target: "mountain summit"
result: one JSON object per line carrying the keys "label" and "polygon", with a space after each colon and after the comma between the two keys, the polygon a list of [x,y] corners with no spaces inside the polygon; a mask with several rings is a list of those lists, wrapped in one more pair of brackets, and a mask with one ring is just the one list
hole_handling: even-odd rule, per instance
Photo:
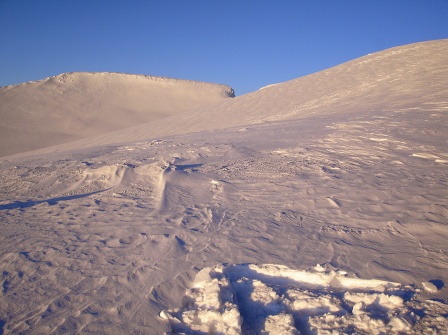
{"label": "mountain summit", "polygon": [[2,121],[0,128],[1,137],[0,156],[22,152],[76,140],[152,121],[207,106],[234,96],[233,89],[228,86],[203,82],[117,73],[79,73],[67,73],[37,81],[0,88],[0,114]]}

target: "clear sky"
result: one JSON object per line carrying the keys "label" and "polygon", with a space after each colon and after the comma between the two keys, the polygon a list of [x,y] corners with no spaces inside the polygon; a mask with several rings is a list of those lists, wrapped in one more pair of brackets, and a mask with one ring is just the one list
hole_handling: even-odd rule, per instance
{"label": "clear sky", "polygon": [[268,84],[285,81],[318,71],[370,53],[401,45],[428,40],[448,38],[448,0],[225,0],[0,0],[0,87],[44,78],[66,72],[80,71],[99,72],[104,71],[143,74],[228,84],[234,88],[237,95],[248,93]]}

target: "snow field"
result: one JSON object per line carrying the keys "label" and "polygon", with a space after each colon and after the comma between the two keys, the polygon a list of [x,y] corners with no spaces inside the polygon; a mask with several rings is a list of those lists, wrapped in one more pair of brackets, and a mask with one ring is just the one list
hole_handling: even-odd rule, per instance
{"label": "snow field", "polygon": [[[144,125],[125,110],[125,118],[140,125],[62,145],[0,158],[0,334],[194,334],[447,334],[448,262],[448,185],[447,152],[448,40],[406,46],[371,55],[313,75],[231,99],[220,88],[202,91],[207,97],[227,100],[186,113],[184,109],[199,92],[186,82],[184,94],[176,81],[177,107],[170,98],[162,99],[168,108],[162,118]],[[81,108],[82,97],[52,90],[70,79],[86,79],[82,95],[100,88],[105,94],[93,95],[111,103],[93,124],[93,136],[102,133],[105,119],[126,127],[116,104],[125,92],[137,111],[145,111],[155,100],[146,101],[145,79],[124,77],[122,91],[110,75],[75,75],[48,79],[50,94],[41,96],[48,107],[60,98],[71,107],[75,118],[92,110]],[[18,153],[20,135],[0,131],[4,148]],[[51,109],[41,116],[48,128],[57,129],[56,120]],[[3,98],[16,91],[12,106],[24,98],[17,86],[5,88]],[[58,144],[57,137],[45,136],[48,145]],[[17,116],[2,97],[2,106]],[[161,89],[154,89],[155,97],[160,98]],[[117,100],[107,98],[111,92]]]}

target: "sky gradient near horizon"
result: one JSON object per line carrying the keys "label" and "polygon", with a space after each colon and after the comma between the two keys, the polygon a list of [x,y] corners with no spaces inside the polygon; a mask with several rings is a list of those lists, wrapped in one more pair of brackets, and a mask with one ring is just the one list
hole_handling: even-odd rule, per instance
{"label": "sky gradient near horizon", "polygon": [[392,1],[386,0],[370,1],[348,0],[335,1],[325,0],[310,1],[292,0],[273,1],[237,0],[220,1],[200,0],[136,1],[100,0],[93,1],[27,0],[0,0],[0,86],[12,85],[69,72],[83,71],[94,72],[119,72],[169,77],[227,84],[233,87],[238,95],[248,93],[268,84],[286,81],[325,69],[364,55],[396,46],[429,40],[448,38],[448,0],[431,0],[427,1],[403,0]]}

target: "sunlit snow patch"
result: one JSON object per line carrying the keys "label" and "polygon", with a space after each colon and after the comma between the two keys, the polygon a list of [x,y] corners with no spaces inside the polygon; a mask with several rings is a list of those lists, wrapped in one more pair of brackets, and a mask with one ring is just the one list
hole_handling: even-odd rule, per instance
{"label": "sunlit snow patch", "polygon": [[[414,311],[422,311],[431,304],[422,303],[418,306],[412,301],[415,291],[411,286],[404,287],[398,283],[380,280],[368,280],[360,279],[341,270],[325,268],[319,265],[309,270],[293,270],[281,265],[260,265],[247,264],[239,265],[218,266],[201,270],[197,275],[192,288],[187,291],[182,308],[175,310],[161,312],[160,316],[169,321],[173,334],[359,334],[389,334],[412,333],[418,333],[430,324],[435,334],[447,327],[446,318],[438,319],[434,322],[416,315]],[[445,309],[448,305],[440,304],[439,308]]]}

